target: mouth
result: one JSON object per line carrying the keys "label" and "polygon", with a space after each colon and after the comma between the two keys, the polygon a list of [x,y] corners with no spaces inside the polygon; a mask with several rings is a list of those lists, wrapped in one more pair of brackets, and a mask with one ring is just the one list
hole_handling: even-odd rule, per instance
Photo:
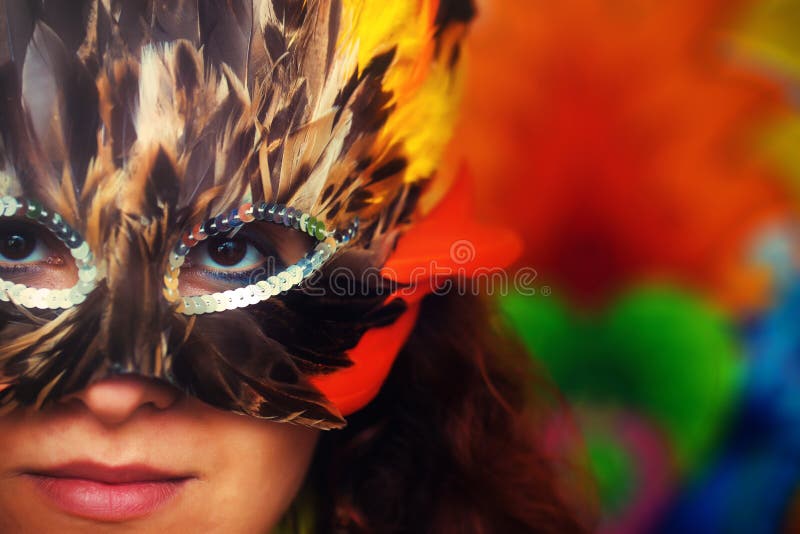
{"label": "mouth", "polygon": [[55,507],[70,515],[101,521],[124,521],[139,518],[153,513],[175,499],[189,482],[196,479],[194,475],[174,473],[143,465],[107,466],[89,462],[67,464],[41,470],[24,471],[23,476],[31,480],[41,495]]}

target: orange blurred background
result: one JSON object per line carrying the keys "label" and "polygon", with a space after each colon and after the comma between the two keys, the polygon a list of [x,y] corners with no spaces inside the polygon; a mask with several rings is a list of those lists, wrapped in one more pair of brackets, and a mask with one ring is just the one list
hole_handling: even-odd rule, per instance
{"label": "orange blurred background", "polygon": [[797,185],[800,180],[800,31],[800,0],[558,0],[483,0],[466,49],[467,71],[463,112],[447,162],[451,170],[465,160],[474,176],[481,218],[514,227],[526,241],[522,266],[535,268],[542,292],[536,297],[498,296],[502,311],[532,353],[548,369],[578,412],[601,495],[604,532],[770,532],[794,529],[794,497],[800,482],[800,401],[800,341],[795,331],[800,321],[797,268]]}

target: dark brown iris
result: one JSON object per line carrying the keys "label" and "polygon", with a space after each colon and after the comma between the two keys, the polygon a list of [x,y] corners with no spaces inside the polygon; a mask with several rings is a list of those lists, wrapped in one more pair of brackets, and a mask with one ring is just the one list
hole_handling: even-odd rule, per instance
{"label": "dark brown iris", "polygon": [[23,260],[31,255],[36,246],[36,237],[31,233],[17,229],[13,229],[0,234],[0,255],[7,259],[16,261]]}
{"label": "dark brown iris", "polygon": [[240,239],[236,239],[224,237],[218,238],[210,238],[208,244],[208,253],[210,258],[215,262],[220,265],[228,267],[235,266],[243,260],[247,252],[247,241]]}

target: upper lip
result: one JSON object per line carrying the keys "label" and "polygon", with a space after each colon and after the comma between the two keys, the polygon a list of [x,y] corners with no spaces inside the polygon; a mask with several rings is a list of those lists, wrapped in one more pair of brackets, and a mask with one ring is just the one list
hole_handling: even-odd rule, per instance
{"label": "upper lip", "polygon": [[65,478],[89,480],[109,484],[125,484],[149,482],[167,482],[184,480],[195,477],[190,474],[182,474],[164,470],[143,464],[134,464],[115,466],[104,465],[92,462],[75,462],[42,469],[25,470],[29,475],[57,478]]}

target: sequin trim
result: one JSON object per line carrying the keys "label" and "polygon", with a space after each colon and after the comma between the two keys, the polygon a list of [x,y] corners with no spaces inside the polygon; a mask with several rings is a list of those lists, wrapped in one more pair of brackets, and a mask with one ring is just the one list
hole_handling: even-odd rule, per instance
{"label": "sequin trim", "polygon": [[[175,305],[177,311],[189,316],[232,310],[257,304],[297,286],[319,269],[342,247],[353,239],[358,229],[357,218],[343,231],[330,230],[323,221],[294,208],[272,202],[259,202],[245,204],[193,227],[182,236],[169,257],[167,271],[164,277],[164,296]],[[184,297],[180,295],[178,282],[181,268],[190,250],[208,238],[255,221],[263,221],[294,228],[315,238],[319,243],[303,258],[283,271],[258,282],[236,289],[203,295]]]}
{"label": "sequin trim", "polygon": [[88,245],[80,234],[62,219],[59,214],[49,210],[37,201],[20,197],[3,196],[0,200],[0,218],[24,217],[36,221],[45,227],[67,246],[78,268],[78,280],[73,287],[65,289],[34,288],[0,278],[0,301],[11,302],[26,308],[47,309],[69,309],[85,301],[88,294],[96,287],[98,274],[93,255]]}

